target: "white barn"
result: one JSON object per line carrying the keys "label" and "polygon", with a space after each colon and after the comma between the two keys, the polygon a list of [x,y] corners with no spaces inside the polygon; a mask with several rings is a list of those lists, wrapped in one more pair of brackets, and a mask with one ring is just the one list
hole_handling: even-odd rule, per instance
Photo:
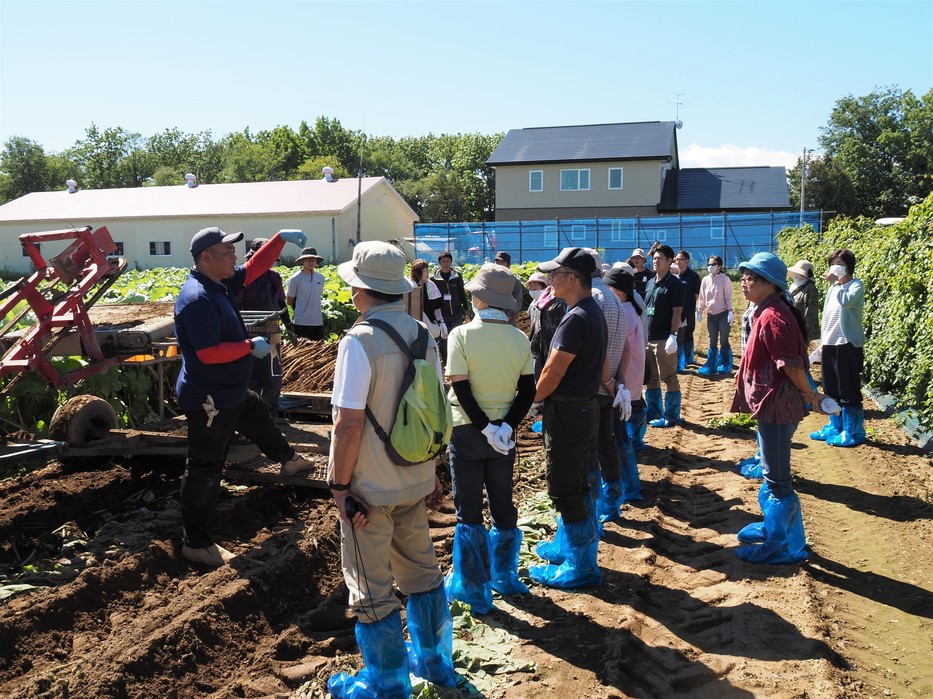
{"label": "white barn", "polygon": [[[215,225],[228,232],[244,231],[244,241],[239,244],[241,260],[251,239],[271,237],[277,230],[288,228],[302,229],[327,264],[350,259],[357,238],[358,192],[361,188],[360,240],[400,240],[413,235],[413,224],[419,217],[383,176],[358,179],[316,180],[151,187],[30,193],[0,207],[0,269],[23,276],[33,269],[18,240],[20,234],[87,226],[106,226],[118,247],[117,254],[127,259],[130,268],[191,267],[189,248],[191,237],[202,228]],[[42,253],[46,260],[63,250],[67,241],[43,245]],[[285,255],[295,258],[299,252],[286,248]]]}

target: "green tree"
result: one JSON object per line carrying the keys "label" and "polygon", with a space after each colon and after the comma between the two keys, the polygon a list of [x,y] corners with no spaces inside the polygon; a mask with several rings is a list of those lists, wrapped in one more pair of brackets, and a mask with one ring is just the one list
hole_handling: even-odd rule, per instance
{"label": "green tree", "polygon": [[[866,96],[858,98],[849,95],[837,101],[826,126],[821,129],[820,144],[828,161],[846,175],[853,188],[857,203],[855,213],[872,217],[904,215],[911,196],[919,196],[915,190],[918,181],[923,182],[922,174],[911,170],[922,160],[921,156],[933,138],[933,131],[911,134],[910,129],[914,122],[925,123],[923,117],[907,118],[907,113],[917,110],[918,100],[909,92],[905,93],[895,86],[877,89]],[[911,153],[917,153],[918,157],[911,159]]]}
{"label": "green tree", "polygon": [[0,203],[5,203],[31,192],[46,191],[52,187],[51,175],[43,148],[39,144],[24,137],[14,136],[7,140],[0,156]]}
{"label": "green tree", "polygon": [[[822,157],[808,158],[808,168],[805,191],[807,210],[823,210],[838,215],[853,216],[857,214],[858,203],[855,191],[847,173],[840,168],[834,161]],[[796,166],[788,172],[789,189],[791,204],[795,209],[799,209],[800,203],[801,164],[802,158],[798,158]]]}
{"label": "green tree", "polygon": [[145,151],[139,134],[127,132],[121,127],[108,128],[101,130],[93,123],[86,131],[86,138],[77,142],[70,153],[81,167],[80,187],[91,189],[99,189],[141,186],[143,182],[150,174],[144,166],[142,155]]}

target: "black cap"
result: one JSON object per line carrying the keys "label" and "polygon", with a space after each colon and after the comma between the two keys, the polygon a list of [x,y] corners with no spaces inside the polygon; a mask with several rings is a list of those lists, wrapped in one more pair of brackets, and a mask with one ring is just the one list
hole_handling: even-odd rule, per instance
{"label": "black cap", "polygon": [[603,281],[608,286],[626,293],[631,297],[634,291],[634,277],[629,272],[622,268],[614,267],[603,274]]}
{"label": "black cap", "polygon": [[198,231],[191,240],[190,251],[193,257],[197,257],[197,255],[212,246],[221,243],[233,243],[238,242],[244,238],[242,232],[228,234],[216,227],[209,227]]}
{"label": "black cap", "polygon": [[539,264],[538,269],[543,272],[549,272],[557,269],[560,267],[569,267],[591,278],[596,270],[596,264],[594,258],[585,249],[578,247],[573,248],[564,248],[558,256],[553,260]]}
{"label": "black cap", "polygon": [[504,262],[507,266],[511,264],[511,256],[508,252],[502,251],[498,251],[495,257],[495,260]]}

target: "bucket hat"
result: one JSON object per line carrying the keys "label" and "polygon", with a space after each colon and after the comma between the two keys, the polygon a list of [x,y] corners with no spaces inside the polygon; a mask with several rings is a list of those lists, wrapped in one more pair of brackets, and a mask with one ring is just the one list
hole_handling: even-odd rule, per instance
{"label": "bucket hat", "polygon": [[787,268],[784,262],[774,254],[766,252],[758,252],[750,260],[740,263],[738,267],[738,271],[747,270],[765,279],[782,290],[787,290],[788,287],[786,279],[787,275]]}
{"label": "bucket hat", "polygon": [[621,267],[613,267],[602,276],[605,284],[610,287],[627,293],[629,297],[633,297],[634,287],[634,276]]}
{"label": "bucket hat", "polygon": [[792,272],[808,278],[812,275],[813,266],[811,262],[807,260],[798,260],[793,266],[788,269],[788,272]]}
{"label": "bucket hat", "polygon": [[645,250],[642,248],[636,248],[631,252],[630,258],[635,257],[640,257],[647,261],[647,256]]}
{"label": "bucket hat", "polygon": [[356,244],[352,259],[338,265],[338,274],[345,282],[354,287],[368,289],[388,294],[402,294],[410,292],[412,287],[405,275],[406,258],[401,250],[393,245],[380,241],[367,241]]}
{"label": "bucket hat", "polygon": [[300,262],[306,259],[316,259],[319,263],[323,261],[324,258],[317,254],[316,249],[313,247],[302,248],[300,255],[296,258],[296,262]]}
{"label": "bucket hat", "polygon": [[507,310],[515,310],[516,302],[511,293],[515,287],[515,276],[510,270],[500,265],[487,263],[482,266],[474,278],[465,285],[466,290],[491,307]]}

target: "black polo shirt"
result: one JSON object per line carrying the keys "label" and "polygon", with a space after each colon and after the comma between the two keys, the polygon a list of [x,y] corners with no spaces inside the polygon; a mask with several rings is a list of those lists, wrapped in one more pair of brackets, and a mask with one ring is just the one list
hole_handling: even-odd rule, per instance
{"label": "black polo shirt", "polygon": [[678,307],[684,309],[684,297],[688,287],[672,274],[669,272],[660,282],[656,282],[653,288],[646,298],[646,306],[645,313],[648,318],[648,341],[654,342],[666,339],[672,333],[673,310]]}

